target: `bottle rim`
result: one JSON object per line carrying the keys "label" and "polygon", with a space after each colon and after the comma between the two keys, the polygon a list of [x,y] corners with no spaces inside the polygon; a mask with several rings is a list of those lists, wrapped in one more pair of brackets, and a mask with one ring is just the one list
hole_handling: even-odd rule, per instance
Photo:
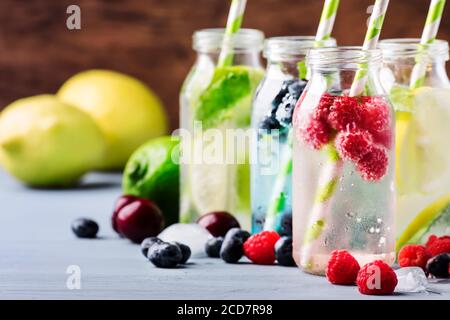
{"label": "bottle rim", "polygon": [[[316,41],[314,36],[280,36],[276,37],[272,37],[265,40],[264,45],[264,57],[268,59],[273,61],[292,60],[297,60],[306,56],[310,49],[314,48]],[[328,47],[336,47],[336,39],[332,38],[328,39],[323,41],[322,40],[323,46]]]}
{"label": "bottle rim", "polygon": [[365,49],[360,46],[337,46],[339,47],[323,48],[316,48],[310,49],[306,60],[309,67],[314,70],[327,69],[359,69],[363,68],[366,69],[375,65],[381,65],[382,57],[382,53],[380,49]]}
{"label": "bottle rim", "polygon": [[387,39],[379,41],[379,47],[382,51],[384,60],[386,61],[398,59],[402,59],[415,58],[419,55],[424,54],[428,58],[432,60],[440,59],[445,61],[449,61],[449,45],[447,41],[438,39],[425,47],[420,44],[421,39],[415,38],[395,38],[391,39]]}
{"label": "bottle rim", "polygon": [[[225,28],[209,28],[207,29],[202,29],[194,32],[193,37],[193,49],[199,52],[216,52],[221,50],[225,37]],[[255,29],[249,29],[243,28],[230,38],[228,43],[234,52],[253,50],[261,51],[263,47],[264,35],[262,31]]]}

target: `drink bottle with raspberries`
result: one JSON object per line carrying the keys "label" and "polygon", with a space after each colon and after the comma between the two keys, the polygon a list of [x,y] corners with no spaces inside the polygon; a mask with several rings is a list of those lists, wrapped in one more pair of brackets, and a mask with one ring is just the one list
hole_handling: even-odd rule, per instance
{"label": "drink bottle with raspberries", "polygon": [[220,57],[225,37],[223,29],[206,29],[194,33],[194,47],[198,53],[197,60],[184,83],[180,96],[181,139],[182,155],[180,162],[181,206],[180,219],[182,223],[194,222],[201,216],[214,211],[227,211],[237,218],[243,228],[250,228],[251,215],[250,204],[250,182],[249,139],[246,130],[250,128],[251,106],[254,93],[264,74],[261,62],[261,53],[264,37],[261,31],[249,29],[241,29],[227,41],[230,63],[219,65]]}
{"label": "drink bottle with raspberries", "polygon": [[[440,235],[450,235],[450,82],[444,66],[449,59],[449,47],[447,41],[435,40],[425,47],[420,45],[420,39],[389,39],[379,42],[383,53],[383,61],[385,68],[383,74],[383,85],[389,93],[395,110],[396,120],[396,167],[397,203],[397,249],[408,243],[425,243],[431,234]],[[413,79],[413,71],[419,60],[423,61],[425,71],[418,84]]]}
{"label": "drink bottle with raspberries", "polygon": [[[252,232],[256,233],[266,230],[274,230],[283,235],[292,235],[292,194],[291,190],[292,170],[292,115],[296,104],[306,85],[307,70],[305,61],[306,53],[317,44],[314,37],[302,36],[291,36],[289,37],[274,37],[265,41],[264,54],[268,62],[265,76],[255,96],[252,114],[252,133],[253,137],[251,147],[251,195],[252,217]],[[326,39],[322,46],[335,46],[335,39]]]}
{"label": "drink bottle with raspberries", "polygon": [[[313,48],[308,55],[308,66],[312,72],[308,84],[295,109],[293,117],[293,232],[294,258],[298,266],[306,272],[324,275],[329,255],[333,250],[344,249],[350,252],[361,265],[374,260],[382,260],[392,265],[395,259],[395,230],[394,225],[395,203],[394,171],[395,167],[395,124],[392,107],[380,83],[379,76],[382,61],[380,50],[363,50],[359,47]],[[351,97],[350,90],[356,74],[365,73],[366,80],[361,95]]]}

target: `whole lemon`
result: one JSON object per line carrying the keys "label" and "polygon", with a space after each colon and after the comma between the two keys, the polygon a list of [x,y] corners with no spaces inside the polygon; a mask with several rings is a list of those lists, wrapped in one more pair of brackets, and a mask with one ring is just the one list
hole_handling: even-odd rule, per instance
{"label": "whole lemon", "polygon": [[114,170],[123,168],[133,151],[149,139],[164,135],[167,131],[167,118],[160,100],[146,85],[134,78],[117,72],[104,70],[92,70],[79,73],[66,81],[57,94],[60,99],[81,109],[93,117],[101,129],[107,141],[107,149],[104,157],[96,168],[103,170]]}
{"label": "whole lemon", "polygon": [[76,108],[60,101],[54,95],[40,95],[18,100],[8,106],[0,115],[0,164],[11,174],[28,185],[39,187],[49,187],[68,186],[74,183],[85,173],[93,168],[103,156],[105,141],[101,131],[90,116]]}

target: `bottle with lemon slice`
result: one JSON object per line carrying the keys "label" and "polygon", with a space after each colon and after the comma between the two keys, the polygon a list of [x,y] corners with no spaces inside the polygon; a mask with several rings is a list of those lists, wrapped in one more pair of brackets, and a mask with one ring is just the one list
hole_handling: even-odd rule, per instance
{"label": "bottle with lemon slice", "polygon": [[[426,241],[426,236],[433,233],[438,235],[450,234],[450,84],[446,71],[445,65],[449,58],[449,47],[447,41],[435,40],[424,52],[419,39],[389,39],[381,42],[380,46],[383,51],[385,68],[382,81],[390,95],[396,111],[396,180],[398,197],[397,202],[397,250],[407,243],[421,243]],[[418,56],[421,56],[426,66],[426,73],[421,87],[410,89],[411,76]]]}
{"label": "bottle with lemon slice", "polygon": [[249,132],[245,131],[250,127],[251,106],[254,93],[263,75],[260,56],[264,35],[259,30],[242,29],[235,34],[228,44],[233,57],[231,64],[219,65],[218,61],[224,40],[224,29],[206,29],[194,33],[194,48],[198,54],[196,62],[184,83],[180,96],[181,134],[181,155],[180,159],[181,179],[181,201],[180,216],[181,222],[191,222],[212,211],[228,211],[236,217],[243,228],[249,228],[251,219],[250,196]]}

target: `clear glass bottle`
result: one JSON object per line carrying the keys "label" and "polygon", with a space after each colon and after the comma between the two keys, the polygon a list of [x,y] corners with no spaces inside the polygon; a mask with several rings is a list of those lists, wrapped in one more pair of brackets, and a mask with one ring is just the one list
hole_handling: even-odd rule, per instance
{"label": "clear glass bottle", "polygon": [[[295,106],[306,85],[306,65],[305,60],[307,52],[314,47],[315,38],[311,36],[287,36],[267,39],[265,43],[264,55],[268,62],[265,76],[258,89],[253,104],[252,118],[251,175],[252,232],[257,233],[263,230],[275,230],[282,235],[292,235],[291,181],[292,157],[292,114]],[[330,39],[323,44],[327,46],[336,46],[336,40]]]}
{"label": "clear glass bottle", "polygon": [[206,213],[217,211],[226,211],[236,216],[243,228],[249,228],[251,219],[250,200],[250,183],[249,140],[247,132],[241,129],[248,129],[250,125],[251,105],[254,93],[264,74],[261,62],[261,53],[264,37],[261,31],[249,29],[241,29],[228,43],[228,53],[233,55],[232,66],[217,66],[224,39],[224,29],[206,29],[195,32],[193,37],[194,48],[197,52],[197,59],[182,87],[180,95],[180,112],[182,151],[181,164],[181,197],[180,220],[185,223],[194,221]]}
{"label": "clear glass bottle", "polygon": [[[450,84],[446,70],[446,63],[449,59],[449,46],[447,41],[437,40],[426,49],[419,45],[421,39],[388,39],[380,42],[380,47],[383,52],[384,68],[382,74],[383,84],[389,94],[395,110],[396,118],[396,149],[397,169],[396,178],[398,199],[397,200],[397,250],[407,243],[425,243],[431,234],[440,235],[450,235],[450,88]],[[426,67],[426,73],[422,86],[415,88],[410,85],[412,72],[416,61],[422,61]]]}
{"label": "clear glass bottle", "polygon": [[[294,141],[293,152],[293,255],[298,266],[306,272],[323,275],[331,252],[337,249],[344,249],[352,253],[361,265],[377,259],[392,264],[395,259],[395,230],[394,225],[395,195],[394,178],[395,170],[394,121],[392,108],[379,81],[381,62],[381,50],[363,50],[359,47],[339,47],[337,48],[311,49],[307,59],[312,74],[308,84],[294,111],[293,122]],[[354,98],[348,95],[358,69],[365,72],[367,79],[361,95]]]}

